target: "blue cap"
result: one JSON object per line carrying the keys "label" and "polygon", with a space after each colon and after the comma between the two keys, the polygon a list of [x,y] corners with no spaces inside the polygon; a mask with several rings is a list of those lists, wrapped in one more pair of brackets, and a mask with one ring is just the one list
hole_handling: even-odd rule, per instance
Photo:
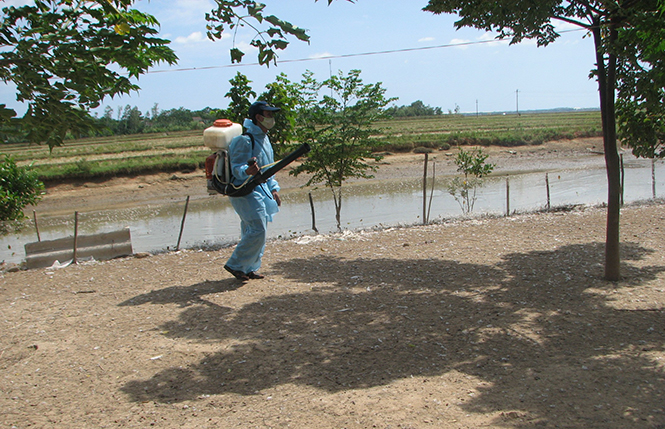
{"label": "blue cap", "polygon": [[275,112],[281,109],[270,105],[264,101],[256,101],[251,105],[249,109],[248,114],[249,119],[254,120],[257,114],[262,114],[263,111],[271,111]]}

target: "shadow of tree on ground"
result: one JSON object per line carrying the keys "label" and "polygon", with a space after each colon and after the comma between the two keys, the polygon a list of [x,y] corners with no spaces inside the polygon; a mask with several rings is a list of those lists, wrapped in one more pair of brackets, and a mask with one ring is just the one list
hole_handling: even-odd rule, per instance
{"label": "shadow of tree on ground", "polygon": [[[235,344],[185,368],[169,368],[144,381],[131,381],[122,388],[135,401],[175,402],[206,395],[230,393],[248,395],[285,383],[301,384],[332,392],[381,386],[406,377],[431,377],[455,370],[484,380],[480,393],[461,405],[469,412],[515,410],[531,417],[529,421],[547,425],[601,427],[611,424],[664,427],[663,397],[665,390],[663,367],[650,354],[663,351],[665,340],[663,308],[625,310],[614,308],[607,295],[594,292],[636,287],[655,278],[665,267],[636,267],[626,264],[621,268],[626,280],[618,284],[602,281],[602,243],[564,246],[554,251],[509,254],[497,265],[464,264],[449,260],[425,259],[348,259],[320,256],[273,265],[273,276],[311,285],[310,292],[275,295],[235,310],[206,301],[204,295],[230,289],[230,286],[200,284],[166,289],[132,299],[120,305],[139,305],[150,302],[176,302],[185,308],[177,319],[160,327],[176,338],[201,339],[199,320],[207,320],[205,337],[222,342],[235,340]],[[623,260],[639,260],[649,250],[624,243]],[[556,275],[541,276],[542,266],[557,266]]]}

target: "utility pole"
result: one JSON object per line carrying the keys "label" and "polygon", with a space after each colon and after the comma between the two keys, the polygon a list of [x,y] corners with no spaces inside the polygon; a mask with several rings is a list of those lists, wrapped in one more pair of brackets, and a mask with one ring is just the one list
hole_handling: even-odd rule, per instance
{"label": "utility pole", "polygon": [[519,89],[517,89],[516,92],[516,111],[518,116],[520,116],[519,109]]}
{"label": "utility pole", "polygon": [[[332,77],[332,62],[330,58],[329,60],[329,73],[331,79]],[[331,88],[331,98],[334,98],[334,95],[332,87]]]}
{"label": "utility pole", "polygon": [[479,116],[478,105],[478,101],[476,98],[476,116]]}

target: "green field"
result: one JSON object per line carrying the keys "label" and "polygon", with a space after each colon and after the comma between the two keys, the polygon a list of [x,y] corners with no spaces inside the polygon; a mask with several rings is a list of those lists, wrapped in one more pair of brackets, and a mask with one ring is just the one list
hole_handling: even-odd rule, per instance
{"label": "green field", "polygon": [[[19,165],[32,165],[42,181],[101,178],[122,175],[137,175],[155,172],[171,172],[201,168],[210,150],[203,146],[201,130],[166,134],[148,134],[75,140],[71,140],[50,152],[47,146],[20,144],[4,145],[1,153],[12,155]],[[489,115],[471,116],[451,115],[398,119],[376,125],[384,130],[378,138],[381,142],[381,151],[405,152],[420,148],[447,148],[458,145],[505,146],[537,145],[546,141],[602,135],[600,112],[596,111],[532,113],[518,115]]]}
{"label": "green field", "polygon": [[396,120],[391,122],[385,140],[391,150],[410,150],[418,146],[438,148],[446,145],[452,146],[461,145],[488,146],[492,145],[507,146],[537,145],[547,141],[602,135],[600,111],[582,111],[580,112],[538,113],[515,115],[449,116]]}

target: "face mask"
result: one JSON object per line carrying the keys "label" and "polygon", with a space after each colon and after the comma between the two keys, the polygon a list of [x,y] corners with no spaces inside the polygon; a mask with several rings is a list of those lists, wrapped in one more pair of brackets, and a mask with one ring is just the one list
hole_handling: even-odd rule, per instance
{"label": "face mask", "polygon": [[268,130],[274,127],[275,123],[275,119],[273,118],[264,117],[263,121],[261,123],[262,126]]}

